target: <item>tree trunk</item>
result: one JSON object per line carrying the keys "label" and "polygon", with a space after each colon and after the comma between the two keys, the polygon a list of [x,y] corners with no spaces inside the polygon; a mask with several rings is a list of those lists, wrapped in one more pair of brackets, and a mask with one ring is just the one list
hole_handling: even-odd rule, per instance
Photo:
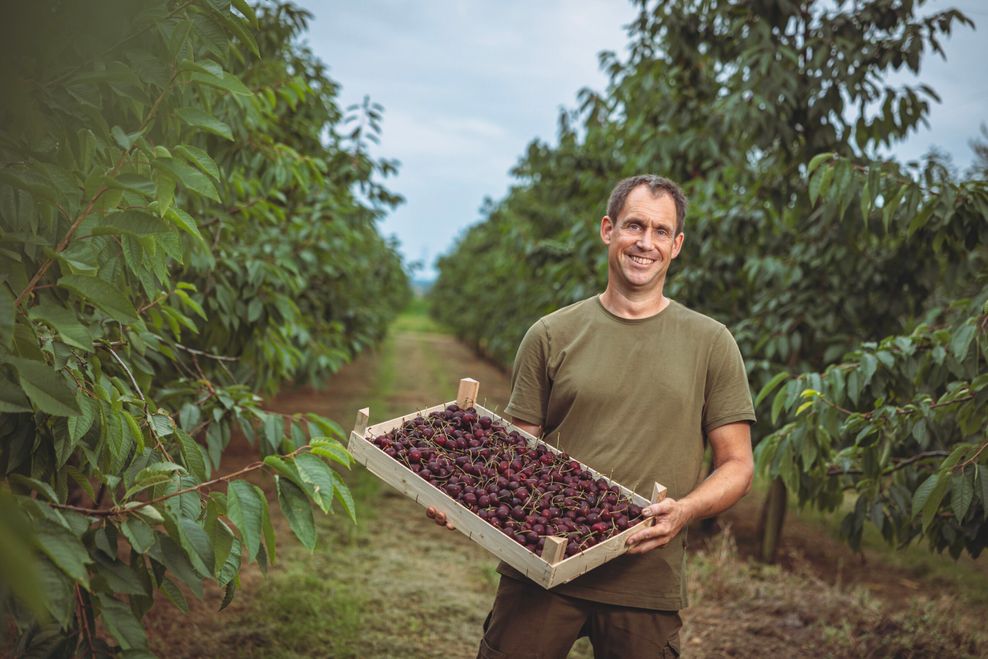
{"label": "tree trunk", "polygon": [[758,536],[760,544],[758,557],[762,562],[775,563],[779,542],[781,537],[787,505],[787,490],[781,478],[775,478],[771,484],[760,517],[758,529]]}

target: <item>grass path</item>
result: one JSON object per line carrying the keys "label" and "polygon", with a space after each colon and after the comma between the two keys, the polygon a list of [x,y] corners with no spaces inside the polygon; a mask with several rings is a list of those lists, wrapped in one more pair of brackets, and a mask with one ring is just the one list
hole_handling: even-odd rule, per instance
{"label": "grass path", "polygon": [[[191,600],[187,616],[162,600],[149,615],[153,651],[166,657],[473,657],[497,581],[494,557],[459,533],[443,530],[426,519],[422,509],[357,466],[347,477],[359,509],[356,527],[342,514],[318,518],[319,543],[311,554],[296,542],[283,519],[275,515],[279,559],[264,578],[254,565],[244,570],[239,595],[225,611],[216,613],[223,593],[209,586],[204,601]],[[691,556],[691,599],[683,635],[684,657],[745,656],[977,656],[988,651],[984,635],[975,622],[987,612],[984,560],[952,569],[934,570],[927,567],[951,559],[922,555],[908,560],[887,551],[870,555],[870,565],[834,576],[834,567],[861,563],[816,518],[791,513],[787,521],[785,569],[753,564],[741,559],[730,535]],[[370,406],[371,424],[454,397],[459,377],[473,377],[481,381],[480,402],[493,409],[503,409],[508,393],[508,376],[463,347],[428,319],[421,308],[415,308],[398,318],[386,342],[343,369],[323,390],[296,388],[273,400],[270,407],[286,413],[312,411],[337,419],[347,428],[359,407]],[[751,495],[723,520],[734,525],[740,543],[750,535],[761,496]],[[255,459],[247,444],[231,448],[223,471]],[[570,659],[593,656],[585,639],[572,650]],[[271,494],[271,482],[260,477],[256,481]]]}

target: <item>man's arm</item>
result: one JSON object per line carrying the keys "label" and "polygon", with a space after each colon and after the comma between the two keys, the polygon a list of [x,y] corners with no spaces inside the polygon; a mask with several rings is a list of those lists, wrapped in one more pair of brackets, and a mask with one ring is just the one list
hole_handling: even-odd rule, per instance
{"label": "man's arm", "polygon": [[512,424],[537,438],[541,436],[542,426],[537,424],[530,423],[516,417],[512,416]]}
{"label": "man's arm", "polygon": [[681,530],[693,520],[716,515],[728,509],[750,491],[753,477],[753,461],[750,436],[750,425],[746,422],[723,425],[707,434],[713,453],[713,471],[698,487],[681,499],[676,500],[668,498],[644,508],[643,512],[646,516],[655,518],[654,525],[630,537],[626,543],[630,546],[629,553],[640,554],[668,544]]}

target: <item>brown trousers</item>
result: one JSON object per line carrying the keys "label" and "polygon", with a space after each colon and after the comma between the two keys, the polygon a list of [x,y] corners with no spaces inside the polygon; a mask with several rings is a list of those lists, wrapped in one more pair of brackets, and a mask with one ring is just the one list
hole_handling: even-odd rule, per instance
{"label": "brown trousers", "polygon": [[650,659],[679,657],[679,631],[682,621],[677,611],[660,611],[604,604],[557,594],[531,583],[502,576],[492,609],[484,624],[484,633],[477,659],[565,659],[575,641],[582,636],[588,635],[593,646],[595,659]]}

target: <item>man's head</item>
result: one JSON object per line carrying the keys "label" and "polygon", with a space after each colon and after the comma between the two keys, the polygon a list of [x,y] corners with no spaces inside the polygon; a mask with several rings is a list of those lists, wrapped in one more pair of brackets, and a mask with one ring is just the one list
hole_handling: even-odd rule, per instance
{"label": "man's head", "polygon": [[675,204],[676,214],[676,235],[683,233],[687,202],[686,198],[680,187],[669,179],[655,175],[648,174],[635,176],[624,179],[615,186],[610,195],[607,207],[607,216],[617,219],[624,208],[627,199],[632,190],[640,186],[646,187],[655,198],[667,194]]}
{"label": "man's head", "polygon": [[656,176],[639,176],[623,180],[615,188],[610,198],[608,214],[601,219],[600,236],[608,248],[608,291],[613,291],[625,298],[636,297],[640,299],[654,296],[656,300],[661,301],[664,282],[671,262],[678,256],[685,238],[682,231],[686,201],[682,192],[672,181]]}

